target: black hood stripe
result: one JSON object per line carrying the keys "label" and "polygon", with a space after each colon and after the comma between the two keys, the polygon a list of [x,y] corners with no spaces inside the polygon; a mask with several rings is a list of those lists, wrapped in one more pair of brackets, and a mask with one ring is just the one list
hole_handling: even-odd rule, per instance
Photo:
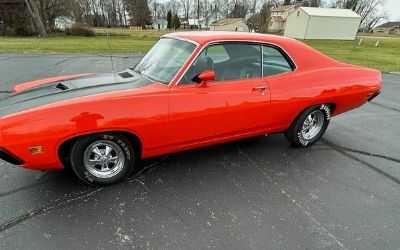
{"label": "black hood stripe", "polygon": [[[117,74],[105,74],[103,75],[85,76],[63,81],[59,81],[32,88],[10,96],[0,101],[0,117],[1,117],[44,105],[66,100],[81,97],[104,93],[143,87],[153,83],[149,80],[136,74],[132,74],[132,77],[124,78]],[[61,90],[55,86],[61,83],[66,86],[67,90]]]}

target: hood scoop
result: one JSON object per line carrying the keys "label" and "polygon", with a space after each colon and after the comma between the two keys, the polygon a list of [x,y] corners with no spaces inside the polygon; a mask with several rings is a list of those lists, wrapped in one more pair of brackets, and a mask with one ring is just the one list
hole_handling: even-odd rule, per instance
{"label": "hood scoop", "polygon": [[55,88],[59,90],[64,91],[69,89],[68,86],[67,86],[62,83],[59,83],[55,85]]}

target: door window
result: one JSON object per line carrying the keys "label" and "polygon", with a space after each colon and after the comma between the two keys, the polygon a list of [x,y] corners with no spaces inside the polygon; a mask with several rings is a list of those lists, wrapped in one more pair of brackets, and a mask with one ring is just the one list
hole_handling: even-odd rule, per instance
{"label": "door window", "polygon": [[283,55],[279,50],[273,47],[267,46],[263,46],[263,76],[266,77],[275,75],[287,72],[293,71],[293,68]]}
{"label": "door window", "polygon": [[234,80],[256,78],[261,78],[261,46],[257,45],[238,43],[228,43],[224,44],[212,45],[205,48],[189,68],[179,83],[180,84],[189,84],[193,83],[192,79],[199,74],[206,70],[214,70],[216,77],[215,81]]}

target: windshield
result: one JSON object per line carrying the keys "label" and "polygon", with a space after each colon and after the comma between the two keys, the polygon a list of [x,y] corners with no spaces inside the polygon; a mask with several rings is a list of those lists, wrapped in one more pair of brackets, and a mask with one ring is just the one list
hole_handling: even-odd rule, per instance
{"label": "windshield", "polygon": [[170,82],[189,57],[194,50],[196,46],[193,44],[185,41],[173,39],[163,38],[156,43],[152,48],[135,67],[134,71],[154,81],[157,81],[165,84],[169,84]]}

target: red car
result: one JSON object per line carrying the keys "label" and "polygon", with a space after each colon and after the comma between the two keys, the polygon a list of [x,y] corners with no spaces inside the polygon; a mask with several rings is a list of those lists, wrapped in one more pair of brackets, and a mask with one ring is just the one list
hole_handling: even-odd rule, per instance
{"label": "red car", "polygon": [[276,36],[239,32],[186,32],[164,35],[136,66],[119,73],[99,75],[90,74],[64,76],[35,81],[17,85],[12,95],[0,101],[0,158],[13,164],[36,170],[60,169],[69,165],[84,182],[100,185],[113,184],[127,177],[136,167],[135,163],[140,159],[270,133],[284,132],[290,144],[296,147],[306,147],[316,142],[327,129],[330,117],[361,106],[379,94],[381,87],[381,73],[376,70],[342,63],[334,60],[296,40]]}

